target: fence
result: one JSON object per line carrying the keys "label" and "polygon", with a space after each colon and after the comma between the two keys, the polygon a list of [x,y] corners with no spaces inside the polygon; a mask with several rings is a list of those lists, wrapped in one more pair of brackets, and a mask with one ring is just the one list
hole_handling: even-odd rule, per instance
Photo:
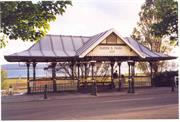
{"label": "fence", "polygon": [[[49,92],[53,92],[53,87],[52,80],[40,80],[36,81],[31,81],[30,83],[30,87],[31,93],[45,92],[44,91],[44,86],[47,85],[47,91]],[[72,91],[77,91],[77,80],[73,80],[69,79],[69,80],[64,79],[58,80],[56,80],[56,84],[57,92]],[[150,87],[151,85],[151,81],[150,77],[146,76],[136,76],[135,79],[135,87]],[[89,77],[85,83],[83,78],[80,82],[79,92],[87,92],[91,91],[93,82],[92,81],[90,77]],[[109,90],[111,87],[111,82],[109,76],[106,81],[103,82],[99,80],[100,81],[96,81],[97,86],[97,90],[100,91]],[[125,86],[123,87],[127,88],[128,86],[128,77],[125,77]],[[117,80],[114,81],[115,85],[115,88],[118,88],[119,81]]]}

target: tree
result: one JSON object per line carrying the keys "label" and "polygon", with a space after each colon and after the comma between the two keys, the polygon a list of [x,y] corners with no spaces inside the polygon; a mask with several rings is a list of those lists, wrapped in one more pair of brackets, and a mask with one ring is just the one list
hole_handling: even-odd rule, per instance
{"label": "tree", "polygon": [[[168,11],[169,13],[166,12],[161,9],[158,8],[160,5],[162,9],[163,8],[167,6],[168,2],[172,3],[175,1],[171,0],[167,0],[166,4],[162,3],[165,1],[163,0],[146,0],[146,2],[142,5],[141,10],[139,14],[140,20],[137,25],[138,26],[134,28],[132,35],[132,37],[154,52],[165,53],[169,52],[174,46],[174,44],[173,42],[172,44],[167,35],[173,35],[176,31],[175,32],[176,29],[173,30],[175,31],[169,31],[167,30],[169,32],[168,34],[163,32],[163,31],[158,31],[159,28],[156,29],[156,28],[161,22],[166,21],[164,18],[166,16],[174,16],[174,11]],[[164,64],[164,62],[160,61],[158,62],[154,62],[152,63],[152,67],[155,73],[159,71],[161,69],[158,67],[162,67]],[[148,68],[147,63],[139,63],[139,68],[146,72]],[[171,24],[169,24],[167,28],[165,27],[161,27],[164,28],[164,31],[167,29],[172,29],[175,25]],[[171,8],[175,9],[174,4],[169,4],[168,8],[170,9]],[[176,19],[172,19],[171,21],[168,22],[176,21]],[[159,16],[159,14],[162,14],[162,16]],[[175,24],[176,24],[176,22],[172,22]],[[172,26],[174,26],[173,27],[169,27]]]}
{"label": "tree", "polygon": [[1,89],[3,89],[8,85],[6,84],[8,83],[4,82],[7,78],[7,71],[1,69]]}
{"label": "tree", "polygon": [[152,33],[156,34],[155,35],[155,36],[159,36],[161,37],[165,36],[169,36],[171,40],[176,39],[177,39],[178,35],[178,5],[177,1],[171,0],[155,0],[154,3],[154,13],[159,17],[159,21],[158,21],[152,25]]}
{"label": "tree", "polygon": [[6,38],[13,39],[20,39],[24,41],[36,41],[43,37],[47,32],[49,29],[49,23],[56,20],[56,15],[62,15],[67,7],[67,6],[72,4],[71,1],[67,0],[62,0],[60,1],[55,1],[57,2],[51,1],[42,1],[35,4],[34,5],[31,1],[27,1],[7,2],[0,2],[0,7],[2,12],[1,19],[1,39],[0,48],[4,47],[6,44]]}

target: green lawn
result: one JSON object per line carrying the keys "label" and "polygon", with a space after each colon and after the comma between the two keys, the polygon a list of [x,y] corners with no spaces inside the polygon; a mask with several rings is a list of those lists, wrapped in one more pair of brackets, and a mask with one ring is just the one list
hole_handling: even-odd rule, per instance
{"label": "green lawn", "polygon": [[18,86],[24,87],[22,86],[26,87],[27,85],[27,79],[20,79],[14,78],[12,79],[6,79],[1,85],[1,89],[8,89],[10,85],[15,86],[20,85]]}

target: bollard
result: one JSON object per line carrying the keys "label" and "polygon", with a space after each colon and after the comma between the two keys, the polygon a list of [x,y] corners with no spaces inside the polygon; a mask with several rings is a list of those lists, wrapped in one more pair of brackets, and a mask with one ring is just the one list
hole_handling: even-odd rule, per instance
{"label": "bollard", "polygon": [[172,92],[176,91],[174,90],[175,84],[175,83],[176,82],[172,81],[171,90]]}
{"label": "bollard", "polygon": [[118,91],[121,91],[121,82],[120,80],[118,85],[119,85]]}
{"label": "bollard", "polygon": [[131,81],[132,80],[128,79],[128,93],[131,93]]}
{"label": "bollard", "polygon": [[94,95],[97,96],[97,85],[95,81],[94,84]]}
{"label": "bollard", "polygon": [[47,99],[47,85],[45,85],[44,90],[44,99]]}
{"label": "bollard", "polygon": [[27,85],[27,93],[30,94],[31,92],[30,82],[28,82]]}
{"label": "bollard", "polygon": [[134,80],[132,78],[131,85],[131,93],[135,93],[134,88]]}
{"label": "bollard", "polygon": [[86,85],[88,85],[86,80],[85,82],[84,80],[83,88],[83,92],[86,93],[88,92],[88,86]]}

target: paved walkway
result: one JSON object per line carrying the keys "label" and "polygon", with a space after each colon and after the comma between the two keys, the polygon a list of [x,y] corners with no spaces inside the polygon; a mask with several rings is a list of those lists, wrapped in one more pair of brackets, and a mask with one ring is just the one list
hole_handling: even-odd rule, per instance
{"label": "paved walkway", "polygon": [[[141,95],[148,95],[159,94],[174,93],[172,92],[170,87],[155,87],[153,88],[139,88],[135,89],[135,93],[127,93],[127,89],[125,89],[122,91],[118,91],[102,92],[97,94],[97,96],[92,95],[89,93],[85,94],[85,93],[72,92],[70,93],[66,92],[58,93],[48,93],[47,95],[48,99],[45,99],[48,100],[64,99],[81,98],[101,97],[112,96],[124,96]],[[20,95],[6,96],[2,96],[1,99],[2,103],[20,102],[24,102],[37,101],[45,100],[44,97],[44,94],[40,93],[42,94],[38,93],[40,94],[26,94]],[[176,88],[175,92],[178,92]]]}
{"label": "paved walkway", "polygon": [[127,93],[127,90],[120,92],[116,91],[110,92],[99,93],[97,97],[89,94],[71,93],[54,93],[48,94],[48,99],[43,101],[43,94],[30,95],[14,96],[10,96],[2,97],[1,111],[2,113],[2,120],[68,120],[77,120],[82,119],[80,120],[94,119],[98,120],[105,119],[179,119],[178,100],[178,91],[172,92],[170,88],[166,87],[159,88],[150,88],[136,89],[136,92],[134,94],[130,93]]}

